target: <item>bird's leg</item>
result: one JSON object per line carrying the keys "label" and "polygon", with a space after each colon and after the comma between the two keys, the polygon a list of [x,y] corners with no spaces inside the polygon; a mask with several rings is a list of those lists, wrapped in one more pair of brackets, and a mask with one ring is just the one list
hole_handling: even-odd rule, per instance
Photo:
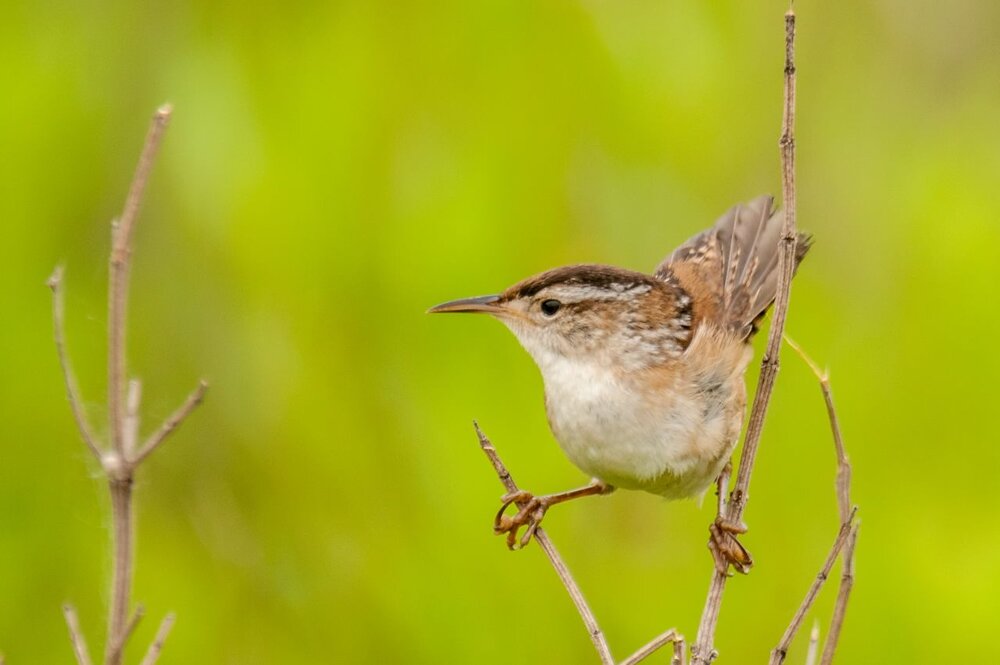
{"label": "bird's leg", "polygon": [[[502,496],[503,503],[494,520],[494,534],[507,533],[507,548],[512,549],[527,546],[550,506],[586,496],[608,494],[614,491],[614,487],[595,478],[589,485],[564,492],[536,497],[532,493],[521,490]],[[511,504],[516,504],[519,510],[512,517],[504,514]],[[517,534],[521,527],[527,527],[519,540]]]}
{"label": "bird's leg", "polygon": [[720,474],[717,483],[718,500],[717,509],[717,515],[713,523],[709,526],[710,534],[708,545],[713,557],[717,571],[726,575],[730,565],[741,574],[748,574],[753,564],[752,556],[736,537],[746,532],[747,528],[744,523],[730,520],[726,515],[726,498],[728,494],[728,481],[732,470],[731,463],[727,463]]}

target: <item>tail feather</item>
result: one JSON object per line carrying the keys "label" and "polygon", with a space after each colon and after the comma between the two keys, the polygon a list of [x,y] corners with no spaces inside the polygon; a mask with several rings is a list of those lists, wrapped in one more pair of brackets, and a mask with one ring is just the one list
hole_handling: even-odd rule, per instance
{"label": "tail feather", "polygon": [[[711,301],[705,312],[706,317],[738,331],[741,336],[750,337],[755,333],[759,322],[776,297],[778,277],[777,270],[783,213],[774,210],[772,196],[761,196],[745,204],[736,205],[719,218],[711,228],[695,236],[675,250],[658,268],[655,274],[664,279],[677,278],[685,288],[698,291],[701,296]],[[811,245],[811,237],[799,233],[795,259],[796,269]]]}

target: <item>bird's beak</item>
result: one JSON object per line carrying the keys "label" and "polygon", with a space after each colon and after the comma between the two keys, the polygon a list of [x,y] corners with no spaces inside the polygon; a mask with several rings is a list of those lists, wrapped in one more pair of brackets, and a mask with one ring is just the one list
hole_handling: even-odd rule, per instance
{"label": "bird's beak", "polygon": [[427,313],[475,312],[482,312],[496,314],[503,311],[503,307],[499,303],[500,299],[498,295],[482,296],[462,299],[446,302],[435,306],[429,309]]}

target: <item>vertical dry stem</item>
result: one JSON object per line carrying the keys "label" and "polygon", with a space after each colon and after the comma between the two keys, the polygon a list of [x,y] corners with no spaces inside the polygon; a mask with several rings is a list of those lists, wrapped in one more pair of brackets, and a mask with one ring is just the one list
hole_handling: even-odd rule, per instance
{"label": "vertical dry stem", "polygon": [[852,529],[844,549],[842,575],[827,640],[824,647],[821,659],[821,665],[831,665],[838,643],[846,613],[847,604],[854,582],[854,554],[857,538],[859,525],[855,524]]}
{"label": "vertical dry stem", "polygon": [[109,489],[111,498],[113,539],[113,562],[111,607],[109,615],[106,662],[110,665],[117,665],[121,660],[121,650],[113,647],[122,641],[124,634],[131,593],[133,557],[132,483],[131,473],[124,479],[109,478]]}
{"label": "vertical dry stem", "polygon": [[172,111],[168,104],[158,109],[149,128],[143,149],[119,221],[112,225],[112,248],[109,262],[108,393],[108,404],[113,448],[122,457],[124,452],[125,417],[123,405],[126,369],[126,314],[130,268],[132,232],[153,164]]}
{"label": "vertical dry stem", "polygon": [[[779,365],[780,346],[787,314],[796,245],[795,141],[794,137],[796,72],[794,55],[795,35],[795,13],[790,9],[785,15],[784,100],[782,130],[779,145],[781,153],[783,208],[784,217],[778,263],[778,282],[772,321],[755,397],[748,422],[741,459],[733,490],[727,505],[727,519],[735,524],[741,522],[748,498],[749,483]],[[693,651],[692,665],[707,665],[717,656],[713,645],[723,594],[728,577],[726,573],[714,570]]]}

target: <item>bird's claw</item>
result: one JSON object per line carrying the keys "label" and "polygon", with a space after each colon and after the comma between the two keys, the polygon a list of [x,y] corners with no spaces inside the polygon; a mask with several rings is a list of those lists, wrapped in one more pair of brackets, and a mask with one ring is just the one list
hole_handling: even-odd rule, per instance
{"label": "bird's claw", "polygon": [[747,532],[747,526],[741,522],[731,522],[719,515],[710,526],[710,537],[708,545],[714,559],[717,571],[728,576],[730,564],[738,573],[748,574],[753,564],[752,557],[736,536]]}
{"label": "bird's claw", "polygon": [[[495,518],[493,528],[495,534],[507,534],[506,542],[509,549],[513,550],[525,547],[534,535],[538,528],[549,506],[546,497],[537,497],[529,492],[521,490],[516,492],[508,493],[502,497],[502,505]],[[505,514],[511,504],[517,504],[518,512],[511,516]],[[526,527],[523,533],[518,539],[518,532],[522,527]]]}

